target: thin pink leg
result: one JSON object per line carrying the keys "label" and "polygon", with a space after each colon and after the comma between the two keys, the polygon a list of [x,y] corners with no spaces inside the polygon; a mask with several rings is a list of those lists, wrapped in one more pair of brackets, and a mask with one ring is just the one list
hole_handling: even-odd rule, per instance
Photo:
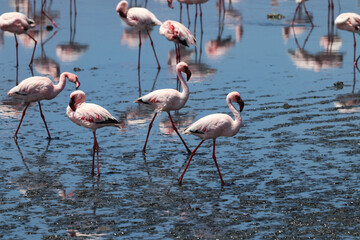
{"label": "thin pink leg", "polygon": [[202,9],[201,4],[199,4],[200,12],[200,18],[201,30],[201,34],[203,34],[203,28],[202,17],[203,13],[202,15]]}
{"label": "thin pink leg", "polygon": [[14,139],[17,140],[17,134],[19,130],[21,124],[26,113],[26,111],[28,107],[30,104],[31,103],[28,103],[23,111],[23,112],[20,122],[16,131],[14,135]]}
{"label": "thin pink leg", "polygon": [[139,31],[139,47],[138,62],[138,69],[140,69],[140,62],[141,48],[142,44],[141,39],[141,31]]}
{"label": "thin pink leg", "polygon": [[18,67],[18,43],[17,38],[15,33],[14,35],[15,39],[16,51],[16,67]]}
{"label": "thin pink leg", "polygon": [[195,12],[194,27],[194,37],[196,37],[196,26],[197,22],[198,10],[198,4],[195,4],[196,12]]}
{"label": "thin pink leg", "polygon": [[51,137],[48,129],[47,124],[45,120],[45,118],[42,111],[40,101],[38,101],[39,108],[40,112],[40,114],[44,122],[48,135],[48,139],[51,140]]}
{"label": "thin pink leg", "polygon": [[[95,176],[99,177],[100,175],[99,160],[99,147],[96,137],[96,131],[93,131],[94,139],[94,147],[93,147],[97,154],[97,175]],[[95,153],[94,151],[93,156]],[[94,160],[94,157],[93,158]],[[94,163],[93,164],[94,166]]]}
{"label": "thin pink leg", "polygon": [[54,22],[52,18],[51,18],[46,14],[44,10],[43,10],[46,4],[46,0],[44,0],[44,1],[41,8],[41,13],[43,14],[51,21],[55,28],[59,28],[58,27],[55,22]]}
{"label": "thin pink leg", "polygon": [[216,160],[215,151],[215,145],[216,145],[215,143],[216,139],[214,139],[213,142],[213,158],[219,174],[221,181],[222,186],[226,185],[225,184],[222,177],[221,173]]}
{"label": "thin pink leg", "polygon": [[307,15],[312,26],[313,28],[314,26],[314,25],[308,12],[305,5],[305,1],[303,1],[303,4],[305,12]]}
{"label": "thin pink leg", "polygon": [[195,153],[197,150],[205,140],[202,140],[198,146],[192,151],[190,157],[186,166],[183,172],[178,181],[179,186],[180,185],[182,184],[182,180],[185,173],[192,159],[192,158],[195,154]]}
{"label": "thin pink leg", "polygon": [[157,112],[155,112],[155,113],[151,122],[150,122],[148,131],[145,143],[142,151],[144,155],[145,153],[146,155],[146,147],[149,135],[152,127],[153,121],[154,121],[156,116],[157,116]]}
{"label": "thin pink leg", "polygon": [[95,158],[96,144],[97,140],[96,142],[96,136],[94,131],[93,133],[94,137],[93,152],[92,165],[92,169],[91,174],[94,175],[94,166]]}
{"label": "thin pink leg", "polygon": [[190,19],[189,10],[189,4],[187,4],[187,9],[188,23],[188,28],[189,28],[191,23]]}
{"label": "thin pink leg", "polygon": [[27,33],[26,33],[34,42],[34,47],[31,60],[29,66],[32,67],[34,55],[37,43],[36,39],[32,37],[32,36]]}
{"label": "thin pink leg", "polygon": [[183,139],[179,133],[172,119],[170,112],[167,112],[169,116],[170,120],[172,124],[172,126],[173,128],[180,138],[186,149],[189,154],[192,152],[190,150]]}
{"label": "thin pink leg", "polygon": [[182,3],[180,3],[180,21],[178,22],[182,23]]}
{"label": "thin pink leg", "polygon": [[151,45],[153,49],[154,54],[158,65],[158,69],[162,68],[161,67],[158,60],[155,50],[154,45],[152,39],[148,30],[147,29],[147,33],[149,37],[151,44]]}
{"label": "thin pink leg", "polygon": [[292,27],[294,24],[294,23],[297,11],[298,11],[300,6],[301,6],[302,2],[300,2],[296,8],[293,19],[291,25]]}

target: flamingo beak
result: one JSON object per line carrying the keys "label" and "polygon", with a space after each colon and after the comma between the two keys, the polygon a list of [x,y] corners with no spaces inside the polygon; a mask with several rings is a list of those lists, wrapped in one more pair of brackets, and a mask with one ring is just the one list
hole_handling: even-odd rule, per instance
{"label": "flamingo beak", "polygon": [[74,111],[76,110],[75,105],[75,97],[71,97],[73,98],[70,98],[70,100],[69,104],[70,108]]}
{"label": "flamingo beak", "polygon": [[237,101],[240,107],[240,111],[241,113],[244,107],[244,102],[240,97]]}
{"label": "flamingo beak", "polygon": [[187,68],[186,67],[185,72],[187,76],[187,81],[189,81],[189,78],[190,80],[192,74],[189,68]]}
{"label": "flamingo beak", "polygon": [[172,0],[167,0],[168,4],[168,7],[172,9],[173,9],[172,2]]}
{"label": "flamingo beak", "polygon": [[80,85],[80,83],[76,77],[75,86],[76,84],[76,91],[79,87]]}

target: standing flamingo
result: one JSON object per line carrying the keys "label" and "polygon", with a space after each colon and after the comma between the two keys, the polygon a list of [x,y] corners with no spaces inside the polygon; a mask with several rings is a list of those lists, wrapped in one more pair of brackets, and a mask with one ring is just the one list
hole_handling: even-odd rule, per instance
{"label": "standing flamingo", "polygon": [[24,117],[27,109],[31,102],[38,102],[40,113],[45,125],[48,135],[49,141],[51,138],[44,116],[42,112],[40,101],[43,100],[50,100],[56,97],[64,88],[66,84],[66,78],[71,82],[75,83],[77,89],[80,85],[80,83],[77,76],[73,73],[65,72],[60,75],[60,79],[58,84],[54,85],[52,81],[49,78],[40,76],[30,77],[24,80],[18,85],[11,89],[8,93],[8,95],[24,100],[27,104],[23,112],[20,122],[16,131],[14,135],[15,141],[17,138],[17,134]]}
{"label": "standing flamingo", "polygon": [[22,34],[24,33],[28,35],[34,42],[34,47],[31,60],[29,66],[32,67],[33,60],[37,42],[32,36],[27,33],[28,28],[34,28],[36,24],[35,23],[32,19],[27,18],[27,16],[21,13],[15,12],[7,12],[9,13],[5,13],[0,16],[0,28],[1,30],[10,32],[14,34],[16,46],[16,67],[18,67],[18,43],[17,39],[16,34]]}
{"label": "standing flamingo", "polygon": [[95,150],[97,153],[97,176],[100,176],[99,161],[99,146],[96,137],[96,130],[103,127],[108,126],[120,127],[118,120],[114,117],[104,108],[96,104],[90,103],[85,102],[86,98],[85,94],[82,90],[78,90],[71,93],[70,97],[70,101],[67,110],[67,115],[71,121],[80,126],[88,128],[93,132],[94,137],[93,152],[92,171],[92,175],[94,175],[94,166]]}
{"label": "standing flamingo", "polygon": [[[235,119],[234,121],[229,115],[220,113],[214,114],[209,115],[202,118],[192,124],[183,131],[184,134],[192,134],[201,138],[202,140],[198,146],[192,151],[190,157],[186,166],[180,178],[179,179],[178,183],[181,184],[184,175],[194,155],[197,150],[206,139],[213,139],[213,158],[219,174],[222,185],[225,185],[219,168],[216,160],[215,151],[215,142],[217,137],[221,136],[225,136],[230,137],[235,135],[239,130],[241,126],[242,122],[242,118],[240,114],[244,107],[244,102],[241,98],[239,93],[234,91],[228,94],[226,98],[227,104],[234,115]],[[240,106],[240,111],[239,113],[231,102],[237,102]]]}
{"label": "standing flamingo", "polygon": [[360,56],[357,59],[356,56],[356,42],[355,33],[360,33],[360,15],[359,15],[355,13],[341,13],[335,20],[335,24],[338,29],[349,31],[353,33],[354,47],[354,65],[357,66],[357,62]]}
{"label": "standing flamingo", "polygon": [[189,89],[187,84],[183,77],[182,78],[181,72],[186,73],[187,77],[187,82],[191,76],[191,72],[186,63],[181,62],[177,64],[176,69],[177,75],[181,83],[183,90],[181,93],[179,91],[172,89],[163,89],[154,91],[146,95],[139,98],[134,101],[136,103],[141,103],[155,111],[155,113],[150,123],[145,143],[143,149],[143,154],[146,154],[146,147],[151,128],[154,120],[158,112],[165,111],[168,113],[172,126],[180,138],[189,154],[191,152],[182,138],[177,129],[172,119],[170,112],[172,110],[178,110],[182,108],[188,100],[189,94]]}
{"label": "standing flamingo", "polygon": [[161,67],[157,57],[152,39],[150,35],[149,30],[153,27],[157,25],[161,25],[161,21],[157,19],[155,15],[151,12],[145,8],[137,7],[133,7],[128,10],[128,1],[120,1],[117,6],[116,10],[123,21],[128,25],[136,28],[139,32],[139,48],[138,65],[138,69],[140,68],[140,64],[141,42],[141,31],[145,30],[149,37],[157,63],[159,70]]}
{"label": "standing flamingo", "polygon": [[196,46],[196,41],[195,37],[191,34],[190,30],[187,28],[182,24],[176,21],[170,20],[168,20],[163,23],[162,24],[159,30],[160,34],[165,36],[167,40],[172,41],[174,41],[176,54],[177,62],[180,62],[180,48],[179,44],[181,44],[187,47],[191,44],[195,46]]}

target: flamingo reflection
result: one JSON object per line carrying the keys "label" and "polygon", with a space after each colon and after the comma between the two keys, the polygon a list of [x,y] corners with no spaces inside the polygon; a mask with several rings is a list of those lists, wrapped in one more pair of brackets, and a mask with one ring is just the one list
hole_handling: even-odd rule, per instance
{"label": "flamingo reflection", "polygon": [[[312,17],[307,10],[304,2],[308,0],[295,0],[298,5],[296,8],[293,19],[291,23],[291,26],[294,26],[295,23],[299,24],[308,23],[310,22],[313,28],[314,26],[314,25],[312,21]],[[302,11],[303,7],[306,14],[307,18],[306,20],[304,17]]]}
{"label": "flamingo reflection", "polygon": [[[74,2],[72,5],[72,0],[70,0],[70,36],[69,41],[70,42],[57,45],[56,49],[56,53],[59,59],[64,62],[73,62],[79,59],[88,48],[88,44],[82,44],[75,42],[76,28],[77,11],[76,4],[76,0],[74,0]],[[74,16],[74,20],[72,20],[73,18],[73,14]],[[74,9],[74,14],[73,11],[73,7]]]}

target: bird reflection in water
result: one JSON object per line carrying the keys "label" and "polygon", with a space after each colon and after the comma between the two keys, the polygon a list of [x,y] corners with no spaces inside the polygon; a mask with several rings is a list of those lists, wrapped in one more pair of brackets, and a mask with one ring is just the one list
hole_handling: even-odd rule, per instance
{"label": "bird reflection in water", "polygon": [[307,43],[313,30],[313,26],[306,37],[302,46],[300,46],[297,35],[297,33],[303,33],[306,27],[293,26],[289,27],[284,27],[283,31],[283,35],[284,39],[289,39],[289,31],[293,34],[295,42],[298,48],[295,50],[288,49],[288,53],[290,57],[296,66],[296,67],[304,69],[312,70],[316,72],[325,69],[341,68],[342,66],[344,53],[338,51],[342,44],[342,39],[336,35],[335,31],[334,20],[334,10],[333,5],[329,4],[328,7],[328,29],[327,34],[320,38],[320,46],[324,47],[323,51],[315,53],[311,53],[305,50],[306,43]]}
{"label": "bird reflection in water", "polygon": [[[82,44],[75,42],[76,28],[77,11],[76,4],[76,0],[70,0],[70,38],[68,43],[65,43],[57,45],[56,49],[56,53],[60,60],[64,62],[73,62],[79,59],[88,48],[88,44]],[[74,20],[72,20],[73,18],[73,14],[74,16]],[[74,15],[73,12],[73,7],[74,9]],[[73,4],[71,3],[74,2]]]}
{"label": "bird reflection in water", "polygon": [[[228,9],[226,9],[224,0],[219,0],[217,4],[219,15],[218,22],[219,20],[218,34],[217,39],[208,41],[205,46],[205,50],[207,55],[211,58],[215,59],[220,57],[226,54],[229,50],[235,46],[235,42],[240,42],[242,38],[243,34],[243,28],[241,22],[242,18],[240,13],[235,9],[233,7],[230,1],[228,5]],[[225,25],[231,26],[230,27],[235,29],[235,40],[233,40],[231,35],[224,38],[222,37]]]}
{"label": "bird reflection in water", "polygon": [[[294,16],[292,22],[291,21],[291,26],[294,26],[295,22],[297,24],[311,23],[312,27],[314,27],[314,25],[312,21],[312,17],[307,10],[304,2],[308,0],[295,0],[298,5],[295,10]],[[303,10],[302,12],[303,7],[307,17],[306,19],[303,15]]]}

